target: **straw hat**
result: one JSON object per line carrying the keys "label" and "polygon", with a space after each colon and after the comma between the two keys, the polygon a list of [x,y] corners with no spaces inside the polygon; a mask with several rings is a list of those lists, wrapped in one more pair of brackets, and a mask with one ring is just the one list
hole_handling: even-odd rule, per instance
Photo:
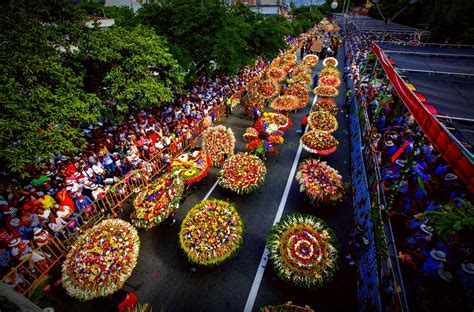
{"label": "straw hat", "polygon": [[8,246],[10,247],[14,247],[18,245],[21,241],[21,239],[20,238],[16,238],[11,240],[10,241]]}
{"label": "straw hat", "polygon": [[456,175],[452,173],[447,173],[444,178],[445,182],[446,181],[456,180],[458,178],[457,175]]}
{"label": "straw hat", "polygon": [[463,269],[466,273],[470,274],[474,274],[474,263],[466,263],[468,264],[462,263],[461,265],[462,271]]}
{"label": "straw hat", "polygon": [[449,282],[453,279],[453,275],[451,273],[440,268],[437,272],[439,277],[444,280],[448,282]]}
{"label": "straw hat", "polygon": [[394,145],[393,141],[389,140],[390,141],[385,142],[385,145],[390,147],[393,146],[394,146]]}
{"label": "straw hat", "polygon": [[433,228],[430,226],[425,225],[427,224],[421,224],[420,227],[421,231],[422,231],[427,234],[430,235],[432,235]]}
{"label": "straw hat", "polygon": [[432,250],[430,253],[431,257],[436,260],[441,261],[446,261],[446,254],[442,251],[436,250]]}
{"label": "straw hat", "polygon": [[395,162],[396,164],[402,167],[406,166],[405,165],[405,161],[401,159],[397,159]]}
{"label": "straw hat", "polygon": [[43,230],[41,228],[37,227],[35,227],[34,230],[34,234],[37,234],[41,232]]}

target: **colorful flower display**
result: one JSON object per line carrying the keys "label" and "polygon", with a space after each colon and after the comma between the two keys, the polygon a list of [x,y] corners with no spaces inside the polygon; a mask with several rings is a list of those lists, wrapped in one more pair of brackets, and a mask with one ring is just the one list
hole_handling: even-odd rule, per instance
{"label": "colorful flower display", "polygon": [[300,163],[298,172],[296,178],[300,184],[300,192],[305,191],[308,196],[311,200],[326,204],[333,204],[341,200],[344,195],[344,189],[342,183],[342,178],[339,174],[338,171],[329,166],[324,162],[320,162],[314,159],[306,159]]}
{"label": "colorful flower display", "polygon": [[338,253],[335,245],[337,244],[335,236],[322,220],[314,216],[298,214],[291,214],[283,217],[277,224],[273,226],[267,240],[267,247],[269,251],[269,256],[273,264],[277,275],[284,281],[300,287],[311,288],[317,288],[322,286],[331,281],[334,273],[337,268]]}
{"label": "colorful flower display", "polygon": [[180,245],[190,261],[205,266],[213,266],[218,265],[230,258],[238,251],[243,241],[244,226],[242,221],[234,206],[225,201],[214,199],[209,199],[203,201],[190,209],[183,222],[179,233]]}
{"label": "colorful flower display", "polygon": [[[276,130],[285,131],[290,128],[292,124],[291,119],[281,113],[264,112],[262,116],[259,117],[255,123],[254,127],[259,131],[265,131],[269,134],[273,134]],[[277,125],[276,126],[271,125]]]}
{"label": "colorful flower display", "polygon": [[292,83],[299,82],[307,86],[308,86],[311,84],[312,78],[311,73],[306,73],[302,72],[297,75],[292,75],[291,80]]}
{"label": "colorful flower display", "polygon": [[336,131],[338,127],[338,123],[336,118],[329,112],[328,111],[320,110],[321,111],[312,112],[308,117],[308,123],[311,129],[315,130],[319,130],[326,131],[330,133]]}
{"label": "colorful flower display", "polygon": [[334,76],[324,76],[319,79],[318,84],[322,86],[331,86],[336,88],[340,86],[341,84],[341,83],[340,79]]}
{"label": "colorful flower display", "polygon": [[259,93],[260,92],[265,99],[269,99],[279,94],[280,90],[280,86],[277,81],[271,79],[267,79],[260,82],[257,88]]}
{"label": "colorful flower display", "polygon": [[318,56],[314,54],[307,54],[303,59],[303,63],[312,67],[316,66],[319,60]]}
{"label": "colorful flower display", "polygon": [[284,80],[286,76],[286,72],[282,69],[275,67],[270,67],[267,72],[267,76],[271,79],[278,81],[280,81]]}
{"label": "colorful flower display", "polygon": [[297,56],[295,54],[291,53],[288,53],[283,55],[283,59],[285,63],[295,63],[297,60]]}
{"label": "colorful flower display", "polygon": [[338,108],[336,102],[333,100],[329,98],[319,98],[316,102],[312,108],[311,112],[322,110],[330,112],[333,116],[336,116],[338,112]]}
{"label": "colorful flower display", "polygon": [[320,155],[328,155],[332,153],[336,150],[337,146],[339,143],[329,132],[317,130],[312,130],[304,133],[300,140],[304,149],[309,152]]}
{"label": "colorful flower display", "polygon": [[148,229],[158,225],[167,218],[178,208],[184,189],[184,183],[177,177],[168,173],[165,173],[153,182],[147,185],[144,190],[142,190],[134,200],[134,206],[135,210],[130,216],[132,224],[137,228]]}
{"label": "colorful flower display", "polygon": [[340,72],[337,68],[333,67],[323,67],[318,73],[318,75],[320,78],[326,76],[334,76],[338,78],[340,78]]}
{"label": "colorful flower display", "polygon": [[281,305],[270,306],[266,306],[259,308],[258,312],[316,312],[308,306],[303,307],[293,304],[291,301]]}
{"label": "colorful flower display", "polygon": [[208,174],[211,164],[211,160],[205,151],[201,150],[197,150],[192,152],[182,154],[175,159],[171,164],[171,173],[175,174],[181,178],[185,184],[189,184],[200,181],[204,177]]}
{"label": "colorful flower display", "polygon": [[218,125],[207,129],[203,132],[202,148],[207,154],[210,158],[213,166],[220,167],[223,163],[226,158],[234,154],[235,142],[235,137],[233,132],[231,128],[228,128],[222,125]]}
{"label": "colorful flower display", "polygon": [[333,57],[328,57],[323,60],[323,66],[327,67],[331,66],[329,67],[337,67],[338,63],[337,59]]}
{"label": "colorful flower display", "polygon": [[286,95],[278,97],[271,102],[270,107],[271,108],[280,111],[291,111],[301,109],[305,107],[307,103],[303,103],[300,99],[295,96],[291,95]]}
{"label": "colorful flower display", "polygon": [[338,96],[339,93],[337,89],[331,86],[324,86],[320,85],[313,89],[314,94],[315,94],[322,97],[334,97]]}
{"label": "colorful flower display", "polygon": [[287,62],[289,63],[285,63],[282,68],[286,73],[289,73],[297,64],[297,62]]}
{"label": "colorful flower display", "polygon": [[302,82],[295,82],[290,85],[287,89],[285,94],[287,95],[291,95],[295,96],[300,99],[301,103],[307,103],[309,99],[308,89],[306,84]]}
{"label": "colorful flower display", "polygon": [[243,101],[246,114],[250,117],[253,117],[253,108],[256,107],[260,111],[262,111],[265,103],[265,99],[264,99],[262,94],[261,94],[255,89],[250,89],[247,93],[245,97],[245,100]]}
{"label": "colorful flower display", "polygon": [[131,274],[136,264],[139,252],[139,238],[136,229],[127,222],[117,219],[108,219],[89,229],[77,239],[66,256],[62,266],[62,284],[70,296],[84,301],[107,296],[115,292],[120,289]]}
{"label": "colorful flower display", "polygon": [[249,193],[260,187],[264,183],[266,172],[265,163],[256,156],[245,153],[239,153],[228,159],[225,162],[222,169],[219,174],[218,181],[219,185],[225,188],[233,191],[239,194]]}
{"label": "colorful flower display", "polygon": [[295,77],[303,73],[307,74],[311,74],[312,72],[312,70],[310,66],[303,63],[299,65],[293,70],[292,75],[293,76]]}
{"label": "colorful flower display", "polygon": [[274,124],[259,132],[256,128],[248,127],[246,131],[243,136],[244,140],[249,142],[246,146],[246,150],[257,155],[261,156],[262,158],[266,158],[267,153],[274,154],[278,153],[277,144],[283,144],[284,140],[282,136],[284,131],[279,131],[277,125]]}

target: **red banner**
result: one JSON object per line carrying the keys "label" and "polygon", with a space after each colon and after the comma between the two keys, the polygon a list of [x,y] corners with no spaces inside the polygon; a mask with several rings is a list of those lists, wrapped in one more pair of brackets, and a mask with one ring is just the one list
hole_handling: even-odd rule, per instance
{"label": "red banner", "polygon": [[443,159],[452,167],[455,174],[463,181],[470,192],[474,194],[474,166],[455,141],[450,136],[437,119],[430,113],[413,92],[409,89],[404,81],[395,71],[385,54],[377,44],[373,43],[371,47],[376,54],[385,72],[389,78],[393,86],[409,111],[414,117],[417,123],[438,152],[442,155]]}

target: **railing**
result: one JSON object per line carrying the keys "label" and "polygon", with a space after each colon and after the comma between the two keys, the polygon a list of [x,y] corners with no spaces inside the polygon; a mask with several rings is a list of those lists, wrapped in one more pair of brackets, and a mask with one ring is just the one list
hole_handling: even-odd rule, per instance
{"label": "railing", "polygon": [[[33,250],[32,254],[22,261],[4,277],[3,281],[19,292],[30,298],[37,286],[43,282],[44,278],[52,268],[56,264],[65,256],[71,246],[84,230],[89,228],[111,215],[116,217],[122,204],[153,178],[163,172],[167,165],[163,159],[165,154],[169,154],[173,156],[186,151],[193,147],[199,139],[204,129],[203,122],[206,117],[214,114],[214,121],[218,121],[226,110],[225,104],[221,103],[197,123],[191,135],[185,134],[178,137],[177,142],[181,142],[181,148],[173,155],[168,148],[155,154],[151,159],[142,163],[141,167],[130,172],[120,181],[114,185],[99,199],[95,201],[87,208],[77,214],[64,226],[57,231],[56,235],[47,240],[44,244]],[[35,254],[43,256],[44,260],[35,263],[31,259],[31,255]]]}

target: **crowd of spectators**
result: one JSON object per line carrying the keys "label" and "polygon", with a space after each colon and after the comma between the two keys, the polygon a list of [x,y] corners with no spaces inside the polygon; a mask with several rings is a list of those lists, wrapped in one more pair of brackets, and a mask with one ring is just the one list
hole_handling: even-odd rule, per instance
{"label": "crowd of spectators", "polygon": [[[371,42],[377,39],[376,34],[359,32],[349,23],[346,35],[348,50],[345,57],[350,59],[351,66],[345,68],[344,79],[352,79],[358,103],[365,108],[370,126],[365,141],[369,156],[374,158],[382,178],[381,182],[388,207],[388,215],[393,225],[396,244],[399,251],[398,258],[401,266],[409,303],[415,311],[423,310],[430,311],[446,308],[474,307],[474,254],[471,236],[462,231],[446,239],[439,236],[429,219],[423,216],[426,211],[442,211],[444,206],[452,206],[459,210],[462,205],[472,205],[466,189],[463,184],[451,170],[420,129],[412,115],[407,110],[390,85],[383,72],[379,70],[366,70],[368,64],[374,64],[373,56],[369,55]],[[391,34],[389,40],[414,44],[418,43],[415,38],[404,35]]]}
{"label": "crowd of spectators", "polygon": [[[35,263],[38,268],[46,267],[45,259],[51,255],[34,249],[46,243],[51,236],[60,236],[64,227],[78,227],[77,214],[84,211],[87,216],[92,208],[92,202],[103,199],[108,189],[132,172],[141,172],[146,177],[147,172],[151,172],[150,165],[147,161],[154,156],[161,157],[165,163],[169,163],[174,155],[195,137],[197,124],[204,118],[214,118],[213,109],[227,98],[263,72],[268,62],[262,57],[256,61],[255,66],[243,68],[237,77],[218,77],[212,80],[203,75],[198,80],[196,84],[183,95],[178,97],[175,103],[169,103],[164,106],[136,111],[121,125],[113,125],[103,119],[98,125],[85,127],[83,131],[88,141],[88,146],[84,151],[75,155],[59,155],[47,161],[41,169],[33,173],[31,180],[14,180],[0,195],[0,269],[2,276],[24,259]],[[13,286],[21,283],[21,279],[17,275],[17,280],[6,281]]]}

